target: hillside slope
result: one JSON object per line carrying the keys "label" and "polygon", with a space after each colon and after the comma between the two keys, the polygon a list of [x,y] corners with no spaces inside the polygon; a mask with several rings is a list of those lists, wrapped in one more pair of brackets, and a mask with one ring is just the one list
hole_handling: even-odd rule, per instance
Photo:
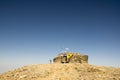
{"label": "hillside slope", "polygon": [[9,71],[0,75],[0,80],[120,80],[120,68],[116,68],[100,66],[96,66],[87,64],[71,63],[66,64],[54,63],[52,64],[42,64],[26,66],[16,69],[12,71]]}

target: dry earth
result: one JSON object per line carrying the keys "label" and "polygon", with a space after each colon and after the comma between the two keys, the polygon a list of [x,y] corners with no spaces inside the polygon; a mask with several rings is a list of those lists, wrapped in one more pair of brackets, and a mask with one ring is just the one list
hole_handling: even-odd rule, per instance
{"label": "dry earth", "polygon": [[16,69],[15,70],[6,72],[7,73],[0,74],[0,80],[120,80],[120,68],[107,67],[103,66],[98,66],[86,64],[74,63],[68,63],[64,64],[58,63],[53,63],[51,64],[41,64],[26,66]]}

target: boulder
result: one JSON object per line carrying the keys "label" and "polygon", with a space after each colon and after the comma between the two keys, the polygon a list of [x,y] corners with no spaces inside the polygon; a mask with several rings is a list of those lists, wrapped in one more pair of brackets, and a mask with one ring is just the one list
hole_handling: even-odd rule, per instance
{"label": "boulder", "polygon": [[61,55],[63,54],[63,53],[59,53],[53,60],[54,63],[60,63],[64,62],[68,63],[88,63],[88,55],[85,55],[74,52],[64,52],[64,54],[66,54],[68,57],[70,54],[69,60],[67,56],[67,62],[65,61],[66,59],[64,57],[63,59]]}

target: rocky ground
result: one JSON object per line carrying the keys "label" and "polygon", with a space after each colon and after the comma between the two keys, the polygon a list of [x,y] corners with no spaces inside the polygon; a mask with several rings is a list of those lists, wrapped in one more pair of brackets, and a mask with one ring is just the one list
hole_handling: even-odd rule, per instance
{"label": "rocky ground", "polygon": [[42,64],[26,66],[16,69],[15,70],[6,72],[7,73],[0,74],[0,80],[120,80],[120,68],[106,67],[102,66],[98,66],[86,64],[74,63],[67,63],[63,64],[59,63],[52,63],[50,64]]}

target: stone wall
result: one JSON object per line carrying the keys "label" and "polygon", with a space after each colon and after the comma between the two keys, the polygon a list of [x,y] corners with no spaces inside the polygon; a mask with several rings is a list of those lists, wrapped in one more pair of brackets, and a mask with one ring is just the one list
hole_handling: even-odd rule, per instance
{"label": "stone wall", "polygon": [[[65,52],[66,55],[70,55],[68,54],[72,55],[69,59],[67,63],[88,63],[88,55],[85,55],[73,52]],[[61,58],[61,54],[63,53],[61,53],[57,55],[53,60],[54,63],[63,63],[61,61],[65,62],[64,61],[66,59],[62,58]],[[63,60],[61,59],[63,59],[65,59]]]}

